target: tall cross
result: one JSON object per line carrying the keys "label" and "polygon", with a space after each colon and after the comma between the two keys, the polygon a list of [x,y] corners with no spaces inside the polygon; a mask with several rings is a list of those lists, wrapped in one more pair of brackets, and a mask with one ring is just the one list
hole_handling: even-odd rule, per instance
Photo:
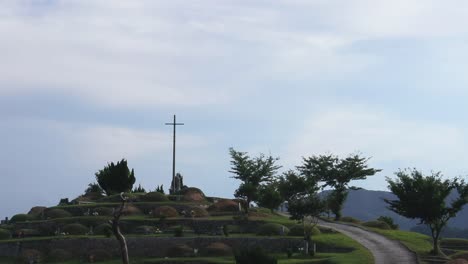
{"label": "tall cross", "polygon": [[173,127],[173,161],[172,176],[172,180],[171,187],[172,191],[176,191],[174,190],[175,188],[175,157],[176,133],[176,126],[179,125],[184,125],[184,123],[176,123],[176,115],[174,115],[173,119],[173,123],[165,123],[165,125],[172,125]]}

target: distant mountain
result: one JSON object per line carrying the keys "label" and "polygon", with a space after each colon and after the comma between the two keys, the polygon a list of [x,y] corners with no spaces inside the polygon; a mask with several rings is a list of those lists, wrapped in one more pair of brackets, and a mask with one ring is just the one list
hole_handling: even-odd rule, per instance
{"label": "distant mountain", "polygon": [[[374,220],[380,216],[389,216],[393,218],[396,223],[400,226],[400,229],[407,230],[417,225],[418,221],[405,218],[387,209],[387,206],[383,199],[396,199],[396,196],[392,192],[379,191],[375,191],[360,189],[362,190],[351,190],[344,205],[343,212],[343,216],[350,216],[365,221]],[[457,215],[457,217],[448,222],[448,226],[463,229],[468,229],[468,205]],[[449,197],[450,201],[456,195],[454,194]]]}

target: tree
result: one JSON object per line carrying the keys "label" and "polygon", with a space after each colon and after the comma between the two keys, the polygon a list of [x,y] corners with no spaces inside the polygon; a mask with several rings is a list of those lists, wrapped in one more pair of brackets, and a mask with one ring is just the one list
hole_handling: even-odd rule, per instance
{"label": "tree", "polygon": [[349,189],[353,189],[356,187],[350,187],[349,184],[352,180],[362,180],[367,178],[367,176],[371,176],[380,171],[380,169],[368,168],[367,162],[371,158],[365,158],[361,157],[357,154],[351,155],[344,159],[340,159],[334,155],[331,154],[327,155],[322,155],[303,158],[303,162],[302,166],[298,166],[298,171],[310,181],[315,182],[323,182],[322,188],[329,186],[333,188],[330,199],[331,205],[330,209],[335,215],[335,220],[339,220],[341,217],[341,209],[347,197]]}
{"label": "tree", "polygon": [[146,193],[146,191],[139,183],[138,187],[135,187],[132,192],[133,193]]}
{"label": "tree", "polygon": [[271,182],[276,172],[281,166],[274,165],[278,159],[271,156],[266,156],[262,154],[258,157],[252,158],[245,152],[240,152],[236,151],[232,148],[229,149],[231,157],[231,164],[232,166],[230,172],[234,174],[233,178],[243,181],[235,192],[236,197],[244,199],[246,203],[245,209],[247,213],[251,202],[258,200],[258,189],[263,182]]}
{"label": "tree", "polygon": [[[389,209],[405,217],[413,219],[419,219],[421,224],[427,225],[431,231],[431,235],[433,240],[433,249],[431,253],[436,254],[440,254],[439,241],[439,237],[442,230],[446,225],[448,220],[456,215],[468,201],[468,188],[464,181],[456,178],[443,180],[440,172],[432,173],[428,176],[424,176],[419,170],[414,169],[410,170],[401,170],[395,173],[397,178],[393,180],[387,177],[388,187],[398,198],[398,200],[383,199],[387,203]],[[457,191],[458,197],[447,204],[447,198],[453,191]]]}
{"label": "tree", "polygon": [[274,209],[278,208],[283,201],[281,196],[278,190],[276,185],[272,183],[267,185],[260,186],[258,194],[258,198],[257,202],[259,206],[264,207],[270,209],[272,213]]}
{"label": "tree", "polygon": [[108,196],[113,194],[117,194],[123,192],[130,192],[135,181],[134,171],[133,169],[130,171],[127,165],[127,160],[123,159],[115,164],[112,162],[102,169],[95,174],[97,181],[99,185],[104,191]]}
{"label": "tree", "polygon": [[102,195],[103,191],[101,187],[100,187],[98,183],[90,183],[89,182],[88,187],[85,191],[85,195],[98,195],[98,196]]}
{"label": "tree", "polygon": [[121,203],[118,209],[114,211],[113,215],[113,219],[109,221],[112,227],[112,230],[115,236],[119,243],[121,253],[122,263],[125,264],[129,264],[129,259],[127,243],[125,238],[121,232],[119,222],[120,224],[120,218],[123,213],[127,199],[127,197],[124,197],[124,193],[122,192],[120,193]]}

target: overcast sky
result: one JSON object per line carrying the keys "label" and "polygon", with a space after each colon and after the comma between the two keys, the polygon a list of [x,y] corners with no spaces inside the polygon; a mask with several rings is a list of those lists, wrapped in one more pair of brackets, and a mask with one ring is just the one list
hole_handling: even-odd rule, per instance
{"label": "overcast sky", "polygon": [[239,183],[230,177],[228,147],[248,152],[253,156],[263,153],[279,157],[284,170],[293,168],[301,163],[302,156],[332,153],[342,156],[357,152],[371,158],[369,166],[384,169],[380,174],[354,185],[374,190],[387,190],[385,176],[391,176],[398,168],[415,167],[427,172],[440,170],[448,177],[468,175],[467,107],[468,95],[468,1],[396,0],[381,1],[369,0],[282,0],[268,1],[172,0],[168,1],[64,0],[2,0],[0,4],[0,165],[2,184],[0,217],[26,212],[34,205],[56,205],[61,198],[74,198],[83,193],[88,184],[95,181],[94,173],[110,162],[126,158],[139,183],[147,189],[155,189],[156,185],[169,186],[172,172],[172,128],[164,125],[174,114],[186,125],[178,127],[177,168],[184,176],[185,184],[201,188],[207,195],[231,197]]}

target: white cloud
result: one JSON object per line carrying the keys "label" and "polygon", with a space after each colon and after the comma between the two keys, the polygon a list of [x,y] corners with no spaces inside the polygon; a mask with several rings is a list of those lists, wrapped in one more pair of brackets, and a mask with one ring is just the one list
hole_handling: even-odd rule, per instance
{"label": "white cloud", "polygon": [[[408,119],[403,116],[396,116],[373,108],[357,107],[339,107],[317,113],[304,122],[304,128],[296,136],[289,146],[288,157],[295,157],[315,155],[329,152],[343,156],[360,151],[366,156],[372,156],[372,162],[379,164],[397,164],[401,166],[419,167],[428,170],[432,169],[437,170],[449,169],[453,172],[459,173],[468,170],[463,161],[468,159],[465,153],[468,143],[465,139],[465,132],[463,128],[447,124],[433,123],[429,121],[415,120]],[[460,168],[453,168],[454,161],[459,164]],[[390,175],[390,171],[385,174]]]}

